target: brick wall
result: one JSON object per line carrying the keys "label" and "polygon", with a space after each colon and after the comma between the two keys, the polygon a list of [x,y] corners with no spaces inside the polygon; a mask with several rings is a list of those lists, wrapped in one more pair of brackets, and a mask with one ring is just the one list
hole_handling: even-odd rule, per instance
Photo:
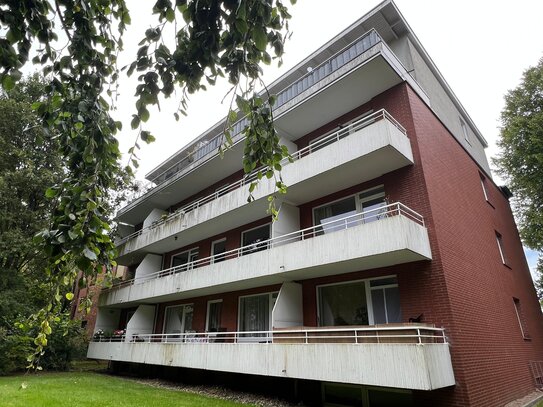
{"label": "brick wall", "polygon": [[[443,324],[448,330],[451,341],[451,350],[458,385],[445,401],[452,405],[493,406],[500,405],[526,394],[534,388],[528,365],[529,360],[541,360],[543,356],[543,321],[516,227],[507,200],[490,179],[486,183],[490,204],[485,200],[481,184],[480,169],[428,108],[409,87],[405,85],[412,113],[419,158],[429,199],[433,222],[431,228],[436,237],[442,271],[440,294],[449,298],[451,315],[444,311]],[[520,299],[532,339],[528,342],[522,338],[513,303],[513,297]],[[496,230],[503,236],[504,249],[509,262],[508,267],[502,264],[496,241]]]}

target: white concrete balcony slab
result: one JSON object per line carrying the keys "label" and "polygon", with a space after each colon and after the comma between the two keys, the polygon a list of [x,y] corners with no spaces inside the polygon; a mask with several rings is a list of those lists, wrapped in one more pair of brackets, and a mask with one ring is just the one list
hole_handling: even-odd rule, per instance
{"label": "white concrete balcony slab", "polygon": [[102,290],[99,301],[99,306],[133,303],[144,300],[148,302],[159,302],[251,288],[271,284],[279,284],[285,281],[299,280],[431,259],[431,252],[428,234],[422,216],[400,203],[394,203],[274,238],[227,252],[147,275],[143,278],[127,281],[108,290]]}
{"label": "white concrete balcony slab", "polygon": [[[283,180],[288,186],[288,192],[285,199],[292,204],[297,205],[380,176],[384,174],[412,164],[413,158],[410,142],[403,127],[389,114],[383,109],[352,124],[293,154],[294,162],[285,161],[282,173]],[[268,203],[267,197],[275,191],[274,180],[263,179],[253,194],[254,202],[247,202],[249,184],[256,179],[254,174],[210,195],[191,203],[173,214],[119,241],[119,264],[130,264],[141,260],[146,253],[163,253],[253,221],[262,218],[266,211]]]}
{"label": "white concrete balcony slab", "polygon": [[[454,385],[455,381],[447,340],[443,329],[426,326],[383,326],[367,327],[342,327],[321,329],[317,328],[310,329],[306,328],[263,332],[161,335],[146,335],[126,343],[123,338],[111,342],[101,337],[90,343],[87,357],[97,359],[210,370],[258,375],[380,386],[418,390],[432,390]],[[264,343],[248,342],[250,338],[259,339]]]}

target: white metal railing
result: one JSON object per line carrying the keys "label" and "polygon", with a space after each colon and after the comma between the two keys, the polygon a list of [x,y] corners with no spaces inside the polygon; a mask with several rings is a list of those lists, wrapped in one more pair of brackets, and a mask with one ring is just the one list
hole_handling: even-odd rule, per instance
{"label": "white metal railing", "polygon": [[[294,98],[312,86],[330,75],[352,60],[364,53],[374,46],[382,41],[375,29],[371,29],[360,37],[349,44],[322,63],[277,93],[277,97],[273,109],[276,109]],[[208,140],[203,141],[199,141],[200,146],[196,145],[192,151],[187,151],[186,155],[175,163],[150,180],[146,182],[135,192],[128,197],[127,204],[144,195],[152,189],[176,175],[193,163],[200,161],[211,152],[218,149],[223,143],[225,139],[223,133],[220,134]],[[247,119],[243,118],[234,124],[232,131],[232,139],[240,134],[247,124]]]}
{"label": "white metal railing", "polygon": [[445,329],[436,327],[417,324],[413,325],[406,324],[402,325],[379,326],[293,329],[283,329],[267,331],[216,332],[199,332],[191,331],[183,333],[167,334],[143,334],[121,335],[107,337],[95,334],[92,340],[94,342],[119,342],[126,343],[143,342],[160,344],[209,343],[233,343],[237,344],[254,343],[300,343],[304,344],[319,343],[353,343],[357,344],[374,343],[402,343],[421,344],[435,343],[448,344],[448,340],[445,334]]}
{"label": "white metal railing", "polygon": [[[400,131],[406,135],[406,130],[385,109],[381,109],[350,124],[332,133],[312,144],[297,151],[291,155],[292,160],[296,161],[311,154],[320,149],[351,135],[364,128],[384,119],[390,122]],[[223,187],[211,194],[190,203],[148,226],[130,234],[115,242],[118,246],[123,244],[130,240],[173,220],[183,216],[187,213],[220,197],[230,192],[250,184],[256,180],[258,171],[266,172],[266,168],[259,168],[241,179],[233,183]],[[281,163],[283,167],[287,165],[292,161],[288,158],[286,158]]]}
{"label": "white metal railing", "polygon": [[265,240],[257,242],[218,254],[152,273],[133,279],[125,280],[115,284],[110,288],[106,288],[103,290],[110,290],[144,282],[150,280],[163,277],[181,272],[223,261],[236,258],[263,250],[267,250],[275,247],[297,241],[303,240],[317,236],[334,232],[367,223],[394,216],[403,216],[409,218],[424,227],[424,218],[420,214],[401,203],[397,202],[355,214],[290,233]]}

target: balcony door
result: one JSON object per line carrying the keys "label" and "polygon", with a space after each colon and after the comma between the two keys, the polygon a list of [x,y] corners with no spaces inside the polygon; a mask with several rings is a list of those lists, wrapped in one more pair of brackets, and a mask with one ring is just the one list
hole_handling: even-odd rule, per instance
{"label": "balcony door", "polygon": [[166,307],[163,333],[172,335],[166,338],[167,341],[174,340],[178,340],[182,335],[176,336],[176,334],[188,333],[192,332],[193,310],[193,304],[187,304],[183,305]]}
{"label": "balcony door", "polygon": [[[315,226],[322,225],[317,231],[318,235],[329,233],[377,220],[384,216],[385,196],[383,185],[363,191],[363,192],[322,205],[313,209],[313,218]],[[360,216],[353,216],[358,213],[365,213]]]}
{"label": "balcony door", "polygon": [[[238,318],[238,331],[245,332],[242,336],[246,341],[267,341],[267,333],[263,333],[258,331],[271,331],[272,311],[277,298],[277,293],[268,293],[246,296],[239,297]],[[253,330],[256,333],[248,333]],[[249,339],[254,337],[254,340]]]}
{"label": "balcony door", "polygon": [[318,306],[318,326],[336,326],[369,325],[401,322],[401,314],[398,283],[396,277],[388,277],[367,280],[353,281],[317,286]]}

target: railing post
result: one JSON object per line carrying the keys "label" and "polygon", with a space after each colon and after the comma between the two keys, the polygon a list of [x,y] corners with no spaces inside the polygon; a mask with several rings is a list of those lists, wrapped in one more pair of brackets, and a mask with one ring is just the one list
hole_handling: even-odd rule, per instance
{"label": "railing post", "polygon": [[417,328],[418,342],[420,344],[422,344],[422,342],[420,334],[420,328]]}
{"label": "railing post", "polygon": [[305,343],[308,344],[308,333],[309,332],[305,331]]}
{"label": "railing post", "polygon": [[356,330],[354,330],[355,338],[355,343],[359,344],[358,343],[358,331]]}

